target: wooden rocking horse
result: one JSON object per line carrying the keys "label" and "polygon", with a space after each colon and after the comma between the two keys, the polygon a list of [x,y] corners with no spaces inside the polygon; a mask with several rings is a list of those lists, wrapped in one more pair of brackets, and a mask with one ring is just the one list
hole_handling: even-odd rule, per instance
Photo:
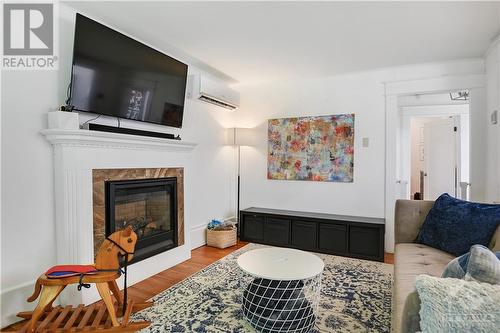
{"label": "wooden rocking horse", "polygon": [[[39,331],[68,332],[79,330],[107,330],[115,332],[136,331],[149,326],[150,322],[128,322],[131,313],[151,306],[152,302],[135,304],[131,301],[127,303],[126,270],[127,264],[133,257],[137,236],[130,226],[125,229],[115,232],[105,239],[98,252],[96,257],[93,271],[66,277],[53,277],[43,274],[37,279],[33,295],[28,298],[28,302],[32,302],[40,296],[38,304],[33,312],[22,312],[17,315],[30,321],[23,327],[22,331],[32,332]],[[89,288],[91,284],[95,284],[104,304],[99,306],[95,304],[85,307],[81,305],[75,308],[71,306],[53,308],[52,303],[65,287],[77,283],[79,291],[82,287]],[[121,260],[124,268],[124,297],[122,297],[116,281],[122,273]],[[117,312],[124,315],[120,324],[117,318]],[[112,295],[116,298],[117,306],[116,311]]]}

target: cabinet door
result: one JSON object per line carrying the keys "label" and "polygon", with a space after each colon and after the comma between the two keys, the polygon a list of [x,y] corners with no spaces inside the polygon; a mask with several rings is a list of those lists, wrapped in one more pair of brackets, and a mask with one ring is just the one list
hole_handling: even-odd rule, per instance
{"label": "cabinet door", "polygon": [[242,231],[244,240],[255,241],[263,241],[264,237],[264,217],[257,215],[243,215],[243,229]]}
{"label": "cabinet door", "polygon": [[353,254],[377,258],[382,255],[381,250],[381,228],[377,227],[363,226],[351,226],[350,229],[349,236],[350,252]]}
{"label": "cabinet door", "polygon": [[285,246],[289,244],[290,230],[290,220],[286,219],[276,218],[267,217],[264,226],[264,242],[273,245],[281,246]]}
{"label": "cabinet door", "polygon": [[347,252],[347,226],[343,224],[325,223],[320,223],[319,228],[319,249],[329,252],[342,254]]}
{"label": "cabinet door", "polygon": [[291,224],[292,228],[291,241],[292,246],[303,249],[317,249],[317,223],[315,222],[307,221],[293,220]]}

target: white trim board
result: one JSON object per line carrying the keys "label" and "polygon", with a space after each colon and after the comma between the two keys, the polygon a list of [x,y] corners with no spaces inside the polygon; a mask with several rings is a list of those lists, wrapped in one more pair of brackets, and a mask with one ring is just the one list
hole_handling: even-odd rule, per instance
{"label": "white trim board", "polygon": [[[0,296],[2,302],[2,306],[10,310],[8,311],[3,311],[0,320],[0,328],[3,328],[8,325],[17,321],[21,320],[21,318],[17,317],[14,311],[28,311],[33,310],[38,302],[38,300],[34,302],[30,303],[26,302],[26,299],[33,293],[36,280],[28,281],[1,291]],[[58,305],[60,301],[56,300],[53,305]]]}
{"label": "white trim board", "polygon": [[464,89],[484,88],[486,84],[486,79],[485,74],[473,74],[469,75],[452,75],[435,78],[414,80],[390,82],[385,82],[385,96],[393,95],[395,96],[402,95],[411,95],[418,94],[447,92]]}
{"label": "white trim board", "polygon": [[190,230],[190,249],[192,250],[199,247],[206,245],[206,229],[207,225],[203,224],[192,228]]}
{"label": "white trim board", "polygon": [[140,149],[179,152],[189,152],[195,149],[198,144],[172,139],[151,137],[135,135],[78,129],[74,130],[64,129],[44,129],[39,132],[46,137],[47,141],[54,145],[72,146],[77,147],[108,148],[133,149]]}
{"label": "white trim board", "polygon": [[424,106],[405,106],[401,107],[401,116],[419,117],[434,116],[459,115],[457,114],[469,114],[469,104],[459,104],[455,105],[446,105]]}

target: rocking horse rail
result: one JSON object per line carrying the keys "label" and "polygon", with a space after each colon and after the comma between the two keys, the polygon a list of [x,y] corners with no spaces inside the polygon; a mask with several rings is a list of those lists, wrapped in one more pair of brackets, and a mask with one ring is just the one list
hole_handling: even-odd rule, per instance
{"label": "rocking horse rail", "polygon": [[67,305],[60,313],[59,315],[50,327],[50,328],[51,331],[55,331],[66,317],[67,317],[68,313],[71,311],[72,307],[71,305]]}
{"label": "rocking horse rail", "polygon": [[96,305],[95,304],[91,304],[87,309],[86,307],[85,313],[82,319],[76,329],[78,331],[84,330],[83,329],[89,320],[91,316],[94,311]]}
{"label": "rocking horse rail", "polygon": [[35,327],[35,332],[38,331],[43,331],[46,326],[51,322],[54,317],[58,314],[60,309],[62,309],[63,308],[59,306],[57,307],[56,307],[49,313],[47,315],[40,325],[36,328]]}
{"label": "rocking horse rail", "polygon": [[79,304],[71,316],[66,323],[63,328],[64,331],[68,330],[72,327],[76,320],[77,319],[84,308],[84,306],[83,304]]}
{"label": "rocking horse rail", "polygon": [[[84,307],[83,303],[74,308],[71,306],[61,307],[59,306],[46,311],[40,316],[41,320],[34,328],[34,332],[47,332],[54,333],[88,331],[125,332],[135,332],[150,325],[150,323],[145,321],[133,322],[129,322],[131,313],[152,304],[141,303],[135,304],[131,301],[127,309],[120,325],[116,326],[112,326],[111,317],[107,311],[107,309],[104,305],[97,303]],[[30,320],[17,332],[24,333],[29,331]],[[79,326],[74,326],[74,322],[79,322]]]}
{"label": "rocking horse rail", "polygon": [[30,322],[29,320],[28,322],[27,322],[22,326],[20,330],[18,330],[18,333],[22,333],[27,332],[27,330],[31,323]]}
{"label": "rocking horse rail", "polygon": [[101,306],[99,310],[95,316],[91,326],[91,329],[97,329],[97,328],[100,324],[107,309],[106,308],[106,307]]}

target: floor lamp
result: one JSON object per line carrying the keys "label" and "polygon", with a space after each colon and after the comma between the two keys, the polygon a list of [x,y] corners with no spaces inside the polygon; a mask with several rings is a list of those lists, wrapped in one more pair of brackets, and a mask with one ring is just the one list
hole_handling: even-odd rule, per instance
{"label": "floor lamp", "polygon": [[252,141],[252,129],[246,128],[228,128],[226,134],[226,144],[231,145],[237,148],[237,199],[236,216],[238,223],[238,236],[240,229],[239,219],[240,203],[240,187],[241,165],[241,146],[251,146],[253,142]]}

